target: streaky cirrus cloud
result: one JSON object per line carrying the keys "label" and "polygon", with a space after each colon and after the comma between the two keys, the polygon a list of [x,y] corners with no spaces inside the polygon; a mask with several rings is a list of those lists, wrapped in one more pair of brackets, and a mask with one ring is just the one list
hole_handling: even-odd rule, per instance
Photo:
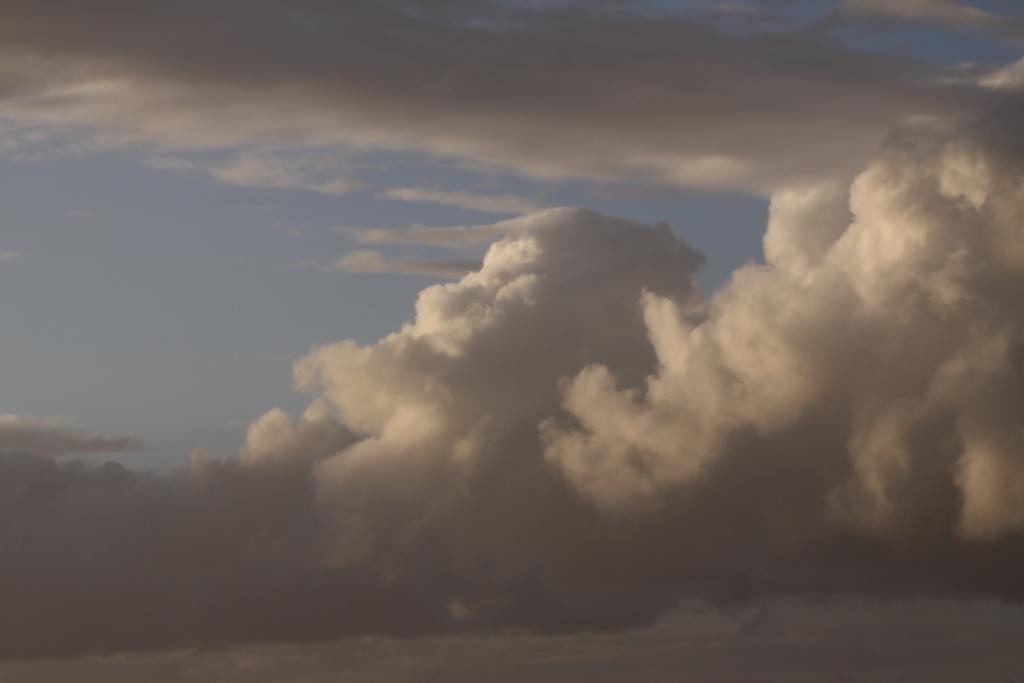
{"label": "streaky cirrus cloud", "polygon": [[62,421],[55,418],[35,418],[10,414],[0,415],[0,454],[9,454],[16,453],[43,456],[57,456],[73,454],[98,453],[115,453],[138,450],[145,445],[135,436],[111,436],[89,433],[70,427]]}
{"label": "streaky cirrus cloud", "polygon": [[461,191],[445,191],[411,187],[409,188],[391,188],[380,193],[380,197],[406,202],[415,202],[447,205],[489,213],[502,214],[525,214],[541,210],[541,206],[525,198],[512,195],[483,194]]}
{"label": "streaky cirrus cloud", "polygon": [[319,269],[327,271],[339,271],[361,273],[387,273],[406,274],[458,279],[479,268],[481,262],[473,260],[449,260],[418,258],[390,258],[377,251],[371,250],[356,250],[348,253],[332,263],[317,265]]}
{"label": "streaky cirrus cloud", "polygon": [[226,160],[203,161],[173,156],[157,156],[148,160],[148,165],[156,169],[182,171],[199,171],[226,185],[280,189],[294,189],[330,195],[345,195],[360,187],[357,182],[339,177],[340,170],[335,168],[336,163],[322,155],[308,154],[291,157],[265,152],[241,154]]}
{"label": "streaky cirrus cloud", "polygon": [[430,246],[464,250],[489,244],[498,240],[509,231],[515,231],[518,223],[501,221],[497,223],[480,225],[436,227],[421,225],[413,225],[406,228],[342,228],[337,231],[362,245],[381,245],[385,244]]}

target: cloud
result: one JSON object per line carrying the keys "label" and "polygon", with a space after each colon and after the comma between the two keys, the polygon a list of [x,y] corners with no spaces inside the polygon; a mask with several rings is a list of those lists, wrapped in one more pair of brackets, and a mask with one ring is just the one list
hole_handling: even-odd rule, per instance
{"label": "cloud", "polygon": [[1015,407],[1024,386],[1018,382],[1022,325],[1007,294],[1018,286],[1024,255],[1016,229],[1024,205],[1017,158],[1003,153],[1002,144],[1018,150],[1019,141],[1004,129],[997,147],[982,139],[950,139],[942,129],[923,122],[897,134],[851,186],[848,208],[830,186],[775,195],[766,240],[767,265],[741,268],[698,323],[687,320],[678,302],[648,293],[643,301],[646,328],[660,365],[641,391],[616,386],[615,373],[603,365],[590,365],[565,386],[564,403],[578,426],[565,427],[554,421],[544,425],[547,455],[588,498],[612,507],[647,501],[655,494],[697,481],[732,451],[731,440],[748,432],[756,445],[777,453],[815,423],[842,422],[830,445],[815,442],[811,451],[788,445],[792,457],[823,465],[831,454],[847,472],[821,491],[827,514],[881,535],[955,534],[969,540],[1013,536],[1024,531],[1024,509],[1016,502],[1024,479]]}
{"label": "cloud", "polygon": [[788,596],[1024,600],[1024,460],[1021,284],[1024,271],[1021,104],[1006,93],[999,108],[961,128],[924,118],[894,130],[852,184],[826,178],[774,192],[762,265],[748,264],[709,300],[693,283],[704,259],[663,224],[647,225],[582,209],[553,209],[473,229],[494,239],[477,271],[421,290],[413,319],[372,344],[343,341],[314,348],[294,366],[295,385],[311,397],[310,408],[296,419],[275,408],[251,424],[242,453],[224,461],[198,451],[185,468],[163,475],[18,455],[0,459],[0,596],[8,618],[0,621],[0,657],[18,657],[346,637],[623,631],[652,625],[688,600],[729,609]]}
{"label": "cloud", "polygon": [[511,683],[527,680],[543,683],[619,683],[624,680],[653,681],[673,678],[713,683],[788,681],[793,683],[902,681],[908,683],[1003,683],[1014,680],[1020,669],[1019,639],[1024,620],[1021,608],[994,603],[917,600],[892,604],[845,599],[815,602],[773,601],[759,608],[718,610],[689,604],[655,627],[615,634],[591,633],[551,636],[509,634],[481,637],[454,636],[423,639],[352,639],[329,643],[254,645],[217,649],[0,663],[0,674],[19,683],[49,683],[66,680],[88,683],[204,683],[213,679],[224,683],[268,683],[343,680],[347,683],[467,683],[482,680]]}
{"label": "cloud", "polygon": [[851,12],[903,20],[924,20],[957,27],[991,27],[999,22],[999,17],[983,10],[963,3],[958,0],[843,0],[842,7]]}
{"label": "cloud", "polygon": [[993,13],[959,0],[845,0],[840,4],[841,14],[887,22],[897,22],[912,25],[935,25],[956,30],[965,30],[985,33],[1000,37],[1010,45],[1017,45],[1024,34],[1024,15],[1018,11],[1012,12]]}
{"label": "cloud", "polygon": [[343,228],[338,231],[361,244],[376,245],[384,244],[419,245],[457,249],[467,249],[490,243],[498,239],[508,230],[514,230],[516,225],[500,222],[495,224],[468,226],[436,227],[416,225],[403,229],[371,228]]}
{"label": "cloud", "polygon": [[388,273],[409,274],[458,279],[479,267],[479,261],[469,260],[439,260],[406,258],[402,259],[390,259],[379,252],[371,250],[358,250],[349,253],[331,264],[317,266],[322,270],[362,273]]}
{"label": "cloud", "polygon": [[1024,90],[1024,59],[999,68],[981,77],[980,82],[983,86],[997,90],[1012,91],[1017,91]]}
{"label": "cloud", "polygon": [[488,213],[505,214],[524,214],[538,211],[541,207],[523,198],[510,195],[486,195],[457,191],[441,191],[418,188],[393,188],[382,192],[379,196],[388,199],[407,202],[423,202],[454,206]]}
{"label": "cloud", "polygon": [[61,421],[54,418],[33,418],[15,415],[0,415],[0,453],[19,453],[43,456],[58,456],[72,454],[101,453],[116,453],[143,449],[143,443],[133,436],[111,436],[92,434],[68,428]]}
{"label": "cloud", "polygon": [[359,187],[358,183],[334,177],[338,172],[332,161],[316,156],[283,157],[278,155],[250,153],[239,155],[232,159],[209,162],[205,162],[176,157],[154,157],[147,162],[151,167],[164,170],[191,171],[202,171],[224,184],[232,186],[283,189],[296,189],[330,195],[345,195]]}
{"label": "cloud", "polygon": [[18,259],[22,257],[24,252],[20,251],[12,250],[5,251],[0,251],[0,263],[5,262],[13,261]]}
{"label": "cloud", "polygon": [[[782,30],[730,38],[692,18],[652,17],[621,7],[586,5],[524,9],[497,3],[455,2],[429,8],[413,0],[333,4],[304,0],[278,5],[175,3],[143,11],[120,3],[87,6],[55,0],[45,3],[16,0],[4,3],[1,15],[0,130],[12,152],[27,154],[47,140],[75,141],[75,149],[144,144],[173,157],[176,150],[245,151],[255,147],[346,158],[373,150],[418,152],[478,168],[496,167],[538,178],[576,178],[766,193],[797,181],[855,172],[890,126],[918,112],[953,118],[984,107],[990,95],[974,86],[935,85],[943,71],[916,63],[852,52],[836,42]],[[213,169],[221,181],[284,187],[307,187],[263,160]],[[344,191],[347,179],[338,186],[312,185],[320,191]]]}

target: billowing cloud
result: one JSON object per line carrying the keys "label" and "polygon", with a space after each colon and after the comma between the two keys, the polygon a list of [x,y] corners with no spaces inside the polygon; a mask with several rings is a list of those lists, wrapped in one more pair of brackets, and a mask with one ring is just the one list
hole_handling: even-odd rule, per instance
{"label": "billowing cloud", "polygon": [[[465,2],[423,4],[415,0],[334,3],[300,0],[283,3],[149,3],[10,0],[0,10],[0,142],[11,154],[34,155],[64,144],[77,152],[96,146],[143,144],[167,151],[245,149],[247,160],[212,169],[224,182],[306,188],[305,174],[268,164],[267,155],[282,148],[344,156],[372,150],[411,150],[478,167],[499,167],[538,178],[580,178],[768,192],[798,180],[851,173],[860,166],[886,129],[910,115],[922,113],[952,117],[976,108],[986,93],[967,85],[936,85],[943,71],[911,62],[851,52],[836,42],[781,30],[729,38],[693,18],[643,15],[622,4],[571,3],[560,7],[514,9],[511,3]],[[320,191],[345,191],[348,179],[339,184],[312,186]]]}
{"label": "billowing cloud", "polygon": [[[975,139],[953,139],[927,123],[897,133],[851,187],[847,207],[829,186],[776,194],[766,238],[767,265],[742,268],[699,321],[688,320],[685,308],[665,297],[646,294],[643,300],[646,329],[659,358],[659,371],[648,378],[642,391],[616,386],[615,372],[602,365],[590,365],[565,386],[564,403],[577,425],[545,424],[547,454],[589,498],[612,507],[647,501],[653,494],[700,481],[743,432],[775,451],[822,466],[833,456],[835,471],[850,470],[824,489],[825,513],[883,534],[954,533],[971,540],[1024,532],[1024,508],[1017,502],[1024,483],[1024,432],[1020,431],[1022,321],[1011,293],[1020,289],[1024,255],[1019,227],[1024,204],[1019,162]],[[782,446],[813,425],[841,420],[831,445]]]}
{"label": "billowing cloud", "polygon": [[963,128],[924,118],[895,130],[851,185],[827,178],[775,192],[765,240],[765,263],[739,269],[725,288],[707,300],[692,282],[704,259],[662,224],[646,225],[581,209],[553,209],[472,230],[495,238],[477,271],[420,292],[414,319],[371,345],[345,341],[316,348],[295,364],[295,384],[313,399],[297,420],[276,409],[252,423],[240,456],[223,462],[199,451],[182,470],[161,476],[25,456],[0,458],[0,600],[0,657],[274,640],[313,640],[357,634],[432,635],[528,629],[540,633],[625,628],[651,623],[687,599],[733,606],[784,596],[942,596],[1024,601],[1024,459],[1021,289],[1024,276],[1022,153],[1019,106],[1007,96],[1003,108]]}
{"label": "billowing cloud", "polygon": [[45,456],[57,456],[71,454],[100,453],[114,453],[137,450],[143,447],[142,441],[133,436],[109,436],[85,432],[71,428],[61,421],[53,418],[33,418],[9,414],[0,416],[0,454],[10,454],[15,453]]}

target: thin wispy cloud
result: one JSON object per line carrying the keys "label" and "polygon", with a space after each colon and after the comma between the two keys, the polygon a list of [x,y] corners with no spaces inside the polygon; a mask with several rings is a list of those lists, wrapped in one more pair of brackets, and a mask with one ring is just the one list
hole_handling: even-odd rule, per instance
{"label": "thin wispy cloud", "polygon": [[357,250],[347,254],[336,261],[325,264],[314,264],[318,269],[324,271],[336,271],[359,273],[393,273],[457,279],[478,268],[481,263],[477,260],[447,260],[412,258],[389,258],[375,250]]}
{"label": "thin wispy cloud", "polygon": [[415,225],[404,228],[342,228],[337,231],[360,244],[371,245],[393,244],[398,245],[417,245],[458,249],[468,249],[484,245],[500,237],[506,227],[500,224],[490,225],[438,227]]}
{"label": "thin wispy cloud", "polygon": [[283,157],[267,154],[246,154],[225,160],[207,161],[165,156],[151,158],[147,162],[151,167],[162,170],[187,171],[199,171],[207,174],[219,182],[228,185],[242,187],[301,190],[330,195],[346,195],[361,186],[358,182],[335,177],[329,163],[321,157]]}
{"label": "thin wispy cloud", "polygon": [[382,198],[406,202],[440,204],[489,213],[502,214],[524,214],[541,210],[541,206],[521,197],[510,195],[492,195],[458,191],[444,191],[419,188],[392,188],[377,194]]}
{"label": "thin wispy cloud", "polygon": [[86,432],[71,427],[61,420],[54,418],[35,418],[9,414],[0,416],[0,454],[24,454],[42,456],[55,456],[94,453],[116,453],[140,450],[145,446],[139,439],[133,436],[111,436]]}

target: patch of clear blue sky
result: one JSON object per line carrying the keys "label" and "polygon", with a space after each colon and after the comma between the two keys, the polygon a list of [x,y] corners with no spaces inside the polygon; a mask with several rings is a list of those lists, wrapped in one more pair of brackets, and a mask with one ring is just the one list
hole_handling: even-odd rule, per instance
{"label": "patch of clear blue sky", "polygon": [[[488,223],[497,217],[450,207],[379,200],[372,190],[399,186],[519,194],[545,205],[581,205],[646,222],[669,221],[678,235],[708,254],[708,265],[699,280],[708,291],[719,287],[737,266],[760,258],[766,201],[749,197],[662,191],[630,193],[586,183],[541,184],[501,174],[475,173],[417,155],[377,154],[360,158],[356,174],[370,189],[339,197],[294,190],[239,188],[217,184],[203,174],[153,170],[142,164],[138,155],[125,153],[35,162],[0,161],[0,251],[23,251],[21,258],[0,265],[0,413],[66,416],[86,428],[117,433],[134,432],[154,446],[145,454],[125,456],[149,467],[178,462],[194,446],[209,446],[227,455],[239,446],[248,421],[275,405],[298,413],[306,401],[291,390],[291,363],[313,345],[348,338],[370,343],[410,318],[417,291],[430,281],[416,276],[327,273],[294,265],[308,259],[330,260],[355,247],[336,228]],[[863,26],[844,27],[840,37],[855,49],[906,55],[940,64],[1009,62],[1020,55],[990,37],[932,29]],[[799,0],[773,4],[790,22],[812,24],[830,11],[831,3]],[[653,10],[684,5],[652,1],[639,4]],[[719,4],[693,1],[687,8]]]}

